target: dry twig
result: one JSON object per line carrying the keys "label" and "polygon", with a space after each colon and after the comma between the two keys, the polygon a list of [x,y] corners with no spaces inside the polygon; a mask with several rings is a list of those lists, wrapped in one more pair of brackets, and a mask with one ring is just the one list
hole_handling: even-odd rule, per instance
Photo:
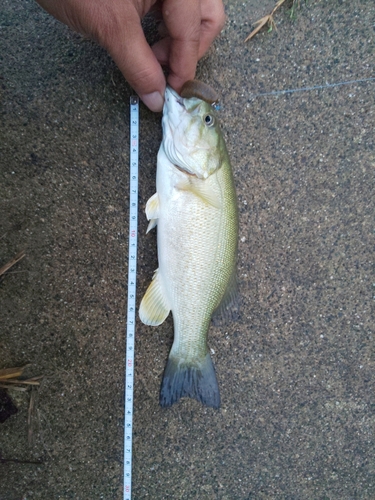
{"label": "dry twig", "polygon": [[34,444],[34,425],[35,421],[36,403],[36,391],[35,387],[32,387],[31,390],[30,400],[29,404],[28,415],[28,442],[30,446]]}
{"label": "dry twig", "polygon": [[26,365],[22,367],[0,369],[0,387],[8,389],[10,388],[23,391],[27,390],[28,386],[35,386],[40,384],[39,380],[43,377],[42,376],[34,377],[27,379],[20,379],[25,368],[30,365]]}
{"label": "dry twig", "polygon": [[24,251],[21,251],[12,259],[6,264],[0,268],[0,277],[4,274],[13,266],[23,258],[26,256],[24,255],[26,255]]}
{"label": "dry twig", "polygon": [[[270,30],[275,29],[276,29],[276,25],[274,21],[273,15],[274,15],[276,11],[281,5],[285,3],[286,0],[278,0],[271,13],[263,17],[257,21],[256,21],[254,25],[255,27],[253,30],[245,40],[245,42],[246,42],[255,36],[264,26],[268,24]],[[293,0],[293,5],[294,7],[294,3],[298,0]]]}
{"label": "dry twig", "polygon": [[40,380],[44,377],[40,376],[24,379],[20,379],[25,369],[28,365],[28,364],[22,367],[9,368],[5,369],[0,369],[0,388],[21,391],[27,391],[31,386],[31,392],[28,413],[28,439],[29,445],[32,445],[34,441],[34,434],[36,403],[36,386],[40,385]]}

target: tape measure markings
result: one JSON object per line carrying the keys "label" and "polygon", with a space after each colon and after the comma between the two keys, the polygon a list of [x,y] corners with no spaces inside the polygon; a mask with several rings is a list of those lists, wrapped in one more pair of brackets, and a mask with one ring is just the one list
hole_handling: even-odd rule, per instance
{"label": "tape measure markings", "polygon": [[139,100],[137,96],[130,96],[130,199],[129,224],[128,278],[127,319],[126,336],[125,401],[124,444],[124,500],[131,500],[132,478],[132,444],[133,412],[134,376],[134,353],[135,331],[136,291],[137,247],[138,205],[138,171],[139,149]]}

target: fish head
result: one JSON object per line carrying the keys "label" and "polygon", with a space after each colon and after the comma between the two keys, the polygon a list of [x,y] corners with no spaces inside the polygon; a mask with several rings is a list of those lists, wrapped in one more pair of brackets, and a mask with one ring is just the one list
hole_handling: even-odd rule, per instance
{"label": "fish head", "polygon": [[163,144],[164,150],[170,162],[175,165],[178,169],[204,180],[219,169],[222,163],[222,149],[221,145],[222,137],[213,107],[208,103],[196,97],[188,98],[181,97],[168,86],[165,93],[165,102],[163,112]]}

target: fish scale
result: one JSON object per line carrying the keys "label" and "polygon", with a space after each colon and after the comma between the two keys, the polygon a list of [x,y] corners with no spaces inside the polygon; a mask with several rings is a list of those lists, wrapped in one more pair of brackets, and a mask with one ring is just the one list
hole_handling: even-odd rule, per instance
{"label": "fish scale", "polygon": [[161,406],[168,406],[178,401],[181,397],[192,397],[209,406],[220,407],[220,397],[215,372],[206,343],[211,318],[217,309],[224,313],[236,292],[236,266],[238,227],[237,203],[231,166],[223,138],[211,105],[198,98],[181,98],[171,89],[167,87],[163,117],[163,140],[158,154],[156,186],[156,194],[147,202],[146,215],[157,227],[158,257],[159,267],[141,303],[140,318],[144,323],[156,326],[161,324],[172,310],[174,325],[174,339],[163,378],[160,399]]}

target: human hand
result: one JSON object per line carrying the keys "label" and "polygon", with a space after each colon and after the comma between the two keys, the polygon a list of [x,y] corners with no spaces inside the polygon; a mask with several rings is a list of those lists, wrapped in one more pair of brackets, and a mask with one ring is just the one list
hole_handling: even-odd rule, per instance
{"label": "human hand", "polygon": [[[78,32],[96,40],[107,49],[126,79],[147,106],[153,111],[162,111],[166,80],[161,66],[169,67],[168,84],[178,92],[186,81],[194,78],[198,60],[202,57],[221,30],[225,21],[224,7],[221,0],[108,0],[104,2],[100,0],[36,0],[40,5],[56,18]],[[161,13],[166,36],[151,47],[147,43],[141,25],[141,19],[150,11]]]}

